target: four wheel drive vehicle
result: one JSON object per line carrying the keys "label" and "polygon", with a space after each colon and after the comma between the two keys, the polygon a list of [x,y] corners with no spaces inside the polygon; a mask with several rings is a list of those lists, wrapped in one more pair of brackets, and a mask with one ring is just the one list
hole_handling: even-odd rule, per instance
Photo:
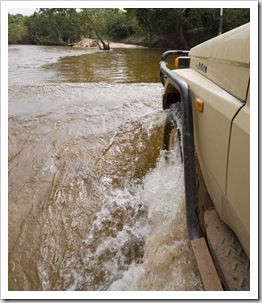
{"label": "four wheel drive vehicle", "polygon": [[[167,115],[164,133],[164,149],[168,150],[172,149],[175,132],[182,147],[181,151],[184,167],[186,210],[188,232],[204,286],[206,290],[249,290],[250,216],[250,103],[249,89],[250,69],[250,24],[248,23],[194,47],[189,51],[167,51],[162,55],[160,65],[160,77],[164,86],[163,93],[163,109],[167,110]],[[165,60],[170,55],[176,57],[175,64],[177,68],[173,70],[169,69]],[[183,121],[178,121],[181,115]]]}

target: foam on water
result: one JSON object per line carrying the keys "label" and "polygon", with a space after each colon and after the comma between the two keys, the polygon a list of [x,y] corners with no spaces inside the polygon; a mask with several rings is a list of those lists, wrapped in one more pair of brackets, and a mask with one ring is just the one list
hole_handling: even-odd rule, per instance
{"label": "foam on water", "polygon": [[[142,203],[147,207],[147,223],[144,227],[143,235],[144,241],[144,251],[142,263],[132,262],[121,278],[115,281],[110,285],[109,290],[153,291],[157,290],[166,291],[202,290],[202,286],[188,241],[185,221],[183,168],[181,164],[171,164],[166,162],[163,153],[159,160],[157,167],[146,176],[143,186],[140,191]],[[175,163],[180,163],[180,151],[178,147],[172,156],[176,158]]]}

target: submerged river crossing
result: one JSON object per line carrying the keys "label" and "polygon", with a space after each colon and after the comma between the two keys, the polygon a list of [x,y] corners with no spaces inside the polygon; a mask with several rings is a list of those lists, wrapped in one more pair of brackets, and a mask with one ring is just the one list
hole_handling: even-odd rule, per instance
{"label": "submerged river crossing", "polygon": [[188,241],[185,214],[183,170],[179,149],[172,152],[173,161],[166,162],[162,147],[164,122],[166,114],[162,109],[161,92],[162,86],[159,79],[159,62],[162,51],[150,49],[114,49],[106,52],[90,49],[63,47],[21,46],[9,46],[8,131],[8,282],[9,290],[36,290],[51,291],[55,290],[118,291],[126,290],[139,291],[172,291],[203,290],[202,285]]}

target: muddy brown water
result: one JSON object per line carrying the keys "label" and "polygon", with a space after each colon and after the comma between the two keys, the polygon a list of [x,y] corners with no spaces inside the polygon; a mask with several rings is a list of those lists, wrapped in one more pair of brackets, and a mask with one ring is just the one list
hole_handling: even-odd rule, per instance
{"label": "muddy brown water", "polygon": [[9,46],[8,132],[8,290],[103,290],[164,291],[203,290],[199,276],[188,240],[185,219],[183,168],[181,164],[179,150],[173,149],[172,160],[167,163],[162,149],[164,114],[161,108],[161,85],[159,81],[159,61],[162,51],[146,49],[115,49],[109,52],[61,47],[23,46]]}

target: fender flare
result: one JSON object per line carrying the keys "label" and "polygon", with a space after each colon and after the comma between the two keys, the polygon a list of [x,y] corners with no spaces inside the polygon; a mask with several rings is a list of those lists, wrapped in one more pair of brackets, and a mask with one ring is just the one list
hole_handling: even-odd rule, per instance
{"label": "fender flare", "polygon": [[195,158],[194,133],[193,126],[193,119],[191,98],[191,94],[190,89],[188,85],[180,76],[175,73],[172,73],[170,69],[168,69],[165,60],[167,56],[171,55],[184,54],[184,51],[167,51],[162,55],[160,63],[160,75],[161,81],[165,81],[165,76],[168,77],[174,86],[180,93],[181,101],[182,123],[182,129],[184,164],[184,176],[185,190],[186,210],[186,214],[187,226],[189,238],[191,240],[202,237],[202,234],[197,214],[197,204],[198,200],[197,193],[196,177]]}

